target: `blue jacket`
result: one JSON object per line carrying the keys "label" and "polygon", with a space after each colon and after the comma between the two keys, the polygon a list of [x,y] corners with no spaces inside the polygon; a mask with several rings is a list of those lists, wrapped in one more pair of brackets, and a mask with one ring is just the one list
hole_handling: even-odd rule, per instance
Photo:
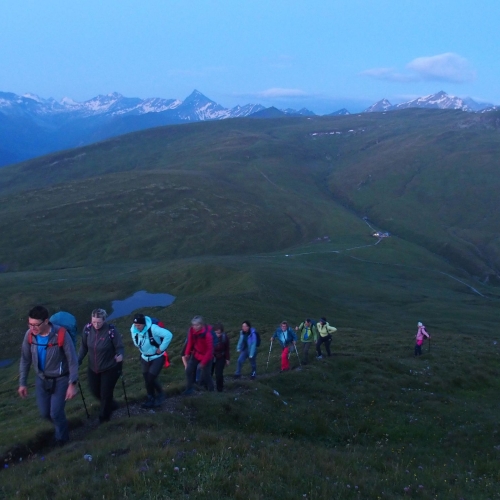
{"label": "blue jacket", "polygon": [[289,327],[284,331],[282,330],[280,325],[280,327],[278,327],[274,333],[272,338],[277,338],[280,343],[282,347],[286,347],[293,342],[297,340],[296,334],[295,334],[294,330]]}
{"label": "blue jacket", "polygon": [[[131,334],[134,345],[140,349],[142,359],[146,361],[151,361],[163,355],[163,354],[167,349],[171,341],[173,336],[170,331],[152,323],[151,317],[145,316],[146,324],[142,331],[138,330],[134,323],[131,327]],[[154,340],[159,344],[160,354],[157,354],[156,351],[158,348],[151,344],[149,338],[150,337],[149,332],[150,328]]]}
{"label": "blue jacket", "polygon": [[244,333],[243,331],[240,331],[240,335],[239,340],[237,346],[237,351],[239,352],[248,349],[249,357],[252,358],[256,355],[257,345],[257,337],[255,328],[252,327],[248,333]]}

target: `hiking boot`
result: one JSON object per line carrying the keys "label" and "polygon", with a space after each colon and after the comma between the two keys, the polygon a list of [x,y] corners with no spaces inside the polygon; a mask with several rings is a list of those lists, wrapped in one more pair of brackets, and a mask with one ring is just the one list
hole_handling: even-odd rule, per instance
{"label": "hiking boot", "polygon": [[233,379],[237,379],[241,378],[241,375],[239,374],[234,374],[233,377]]}
{"label": "hiking boot", "polygon": [[255,380],[256,376],[256,372],[254,372],[256,371],[252,372],[251,376],[251,380]]}
{"label": "hiking boot", "polygon": [[141,403],[141,408],[145,409],[149,409],[154,407],[155,403],[155,398],[149,395],[148,395],[147,399],[142,405]]}
{"label": "hiking boot", "polygon": [[154,406],[157,407],[161,406],[165,399],[164,393],[161,393],[157,395],[154,401]]}
{"label": "hiking boot", "polygon": [[187,389],[181,393],[182,396],[186,396],[193,395],[195,391],[194,390],[193,388],[189,388],[191,389]]}
{"label": "hiking boot", "polygon": [[317,356],[316,355],[316,359],[321,360],[319,359],[323,359],[323,356],[321,355]]}

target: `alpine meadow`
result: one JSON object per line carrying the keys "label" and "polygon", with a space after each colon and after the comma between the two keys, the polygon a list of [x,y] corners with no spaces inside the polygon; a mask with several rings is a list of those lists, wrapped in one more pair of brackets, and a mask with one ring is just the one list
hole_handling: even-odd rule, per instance
{"label": "alpine meadow", "polygon": [[[32,499],[209,499],[401,499],[500,499],[499,455],[500,334],[497,326],[500,295],[500,112],[472,113],[451,110],[406,109],[381,113],[260,119],[238,118],[153,128],[0,168],[0,286],[2,290],[0,376],[0,497]],[[66,404],[72,439],[62,448],[51,447],[52,426],[38,417],[31,373],[29,401],[18,398],[18,360],[29,308],[42,303],[52,312],[69,310],[83,327],[95,307],[112,311],[111,301],[124,299],[141,290],[175,295],[172,306],[135,310],[161,319],[174,336],[168,350],[171,366],[159,375],[168,397],[160,408],[141,410],[144,386],[138,354],[129,333],[133,315],[113,320],[125,341],[124,376],[114,390],[120,406],[108,423],[97,424],[98,404],[87,391],[87,359],[78,371],[90,415],[87,419],[80,394]],[[197,391],[193,396],[180,396],[186,384],[180,353],[193,315],[224,324],[231,343],[231,361],[225,372],[224,393]],[[283,319],[294,327],[306,319],[324,317],[336,328],[331,346],[333,355],[301,365],[295,352],[289,357],[293,370],[280,374],[280,347],[269,339]],[[238,335],[243,320],[250,320],[263,339],[257,355],[257,378],[251,381],[246,364],[241,378],[233,380]],[[431,336],[420,357],[413,356],[418,321],[423,321]]]}

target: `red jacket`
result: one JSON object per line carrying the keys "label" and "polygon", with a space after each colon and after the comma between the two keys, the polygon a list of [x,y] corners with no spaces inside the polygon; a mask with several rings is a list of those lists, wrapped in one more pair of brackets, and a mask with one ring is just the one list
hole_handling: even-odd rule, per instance
{"label": "red jacket", "polygon": [[209,325],[205,325],[203,329],[197,332],[191,327],[188,333],[188,339],[185,353],[187,356],[194,355],[195,359],[199,360],[204,366],[212,362],[213,356],[213,340],[212,327]]}

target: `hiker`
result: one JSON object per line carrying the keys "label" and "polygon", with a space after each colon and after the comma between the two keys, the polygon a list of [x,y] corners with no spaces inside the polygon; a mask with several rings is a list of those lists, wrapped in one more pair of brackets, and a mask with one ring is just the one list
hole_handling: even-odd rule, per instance
{"label": "hiker", "polygon": [[214,330],[215,334],[214,341],[214,358],[212,368],[212,377],[215,371],[216,381],[216,387],[218,392],[223,392],[223,372],[226,366],[228,366],[230,362],[230,345],[228,336],[224,331],[224,326],[220,323],[214,325]]}
{"label": "hiker", "polygon": [[282,321],[280,325],[276,330],[270,340],[271,344],[276,337],[280,343],[282,348],[281,363],[281,372],[290,371],[289,358],[289,349],[290,345],[296,346],[296,335],[292,328],[290,328],[287,321]]}
{"label": "hiker", "polygon": [[99,422],[101,423],[109,421],[113,411],[118,408],[118,403],[113,399],[114,388],[121,374],[124,354],[124,348],[122,338],[115,326],[107,322],[107,312],[101,308],[92,310],[91,317],[91,322],[85,325],[82,335],[82,340],[78,355],[79,366],[88,353],[88,383],[90,391],[94,397],[100,401]]}
{"label": "hiker", "polygon": [[307,364],[309,355],[309,349],[313,341],[316,345],[318,338],[318,332],[315,324],[312,320],[308,318],[297,327],[294,329],[300,334],[300,338],[303,346],[303,364]]}
{"label": "hiker", "polygon": [[321,346],[324,342],[326,350],[328,356],[331,356],[330,346],[332,338],[330,335],[338,330],[334,327],[330,326],[326,319],[327,318],[322,317],[316,327],[319,334],[318,339],[316,343],[317,359],[322,359],[322,355]]}
{"label": "hiker", "polygon": [[146,401],[142,404],[142,408],[151,408],[161,406],[164,400],[164,393],[161,385],[157,379],[165,363],[165,354],[173,336],[170,331],[154,323],[150,317],[140,313],[134,316],[131,332],[133,343],[141,351],[141,366],[142,372],[145,382],[147,397]]}
{"label": "hiker", "polygon": [[69,439],[68,423],[65,413],[65,402],[77,395],[78,371],[78,361],[73,341],[64,328],[50,322],[48,310],[44,307],[39,305],[32,308],[28,314],[28,329],[25,333],[21,349],[20,374],[18,393],[20,397],[24,399],[28,396],[27,380],[31,364],[35,372],[35,391],[37,403],[41,416],[55,424],[55,445],[64,445]]}
{"label": "hiker", "polygon": [[191,326],[188,332],[188,339],[185,351],[187,357],[186,378],[187,382],[186,389],[182,394],[185,395],[191,395],[194,391],[193,386],[195,382],[196,373],[198,366],[201,368],[201,378],[200,382],[207,390],[212,391],[214,390],[213,382],[210,373],[211,368],[213,361],[213,340],[212,327],[206,324],[202,316],[195,316],[191,321]]}
{"label": "hiker", "polygon": [[237,346],[237,350],[240,354],[237,361],[237,369],[233,378],[240,378],[242,366],[247,358],[250,360],[252,370],[251,377],[253,381],[256,377],[256,362],[257,348],[260,343],[260,338],[255,328],[251,327],[251,323],[247,320],[242,323],[239,340]]}
{"label": "hiker", "polygon": [[426,338],[430,339],[430,336],[426,330],[425,326],[420,322],[418,322],[417,327],[418,325],[418,330],[416,336],[416,343],[414,351],[414,356],[420,356],[422,355],[422,351],[421,347],[425,339]]}

